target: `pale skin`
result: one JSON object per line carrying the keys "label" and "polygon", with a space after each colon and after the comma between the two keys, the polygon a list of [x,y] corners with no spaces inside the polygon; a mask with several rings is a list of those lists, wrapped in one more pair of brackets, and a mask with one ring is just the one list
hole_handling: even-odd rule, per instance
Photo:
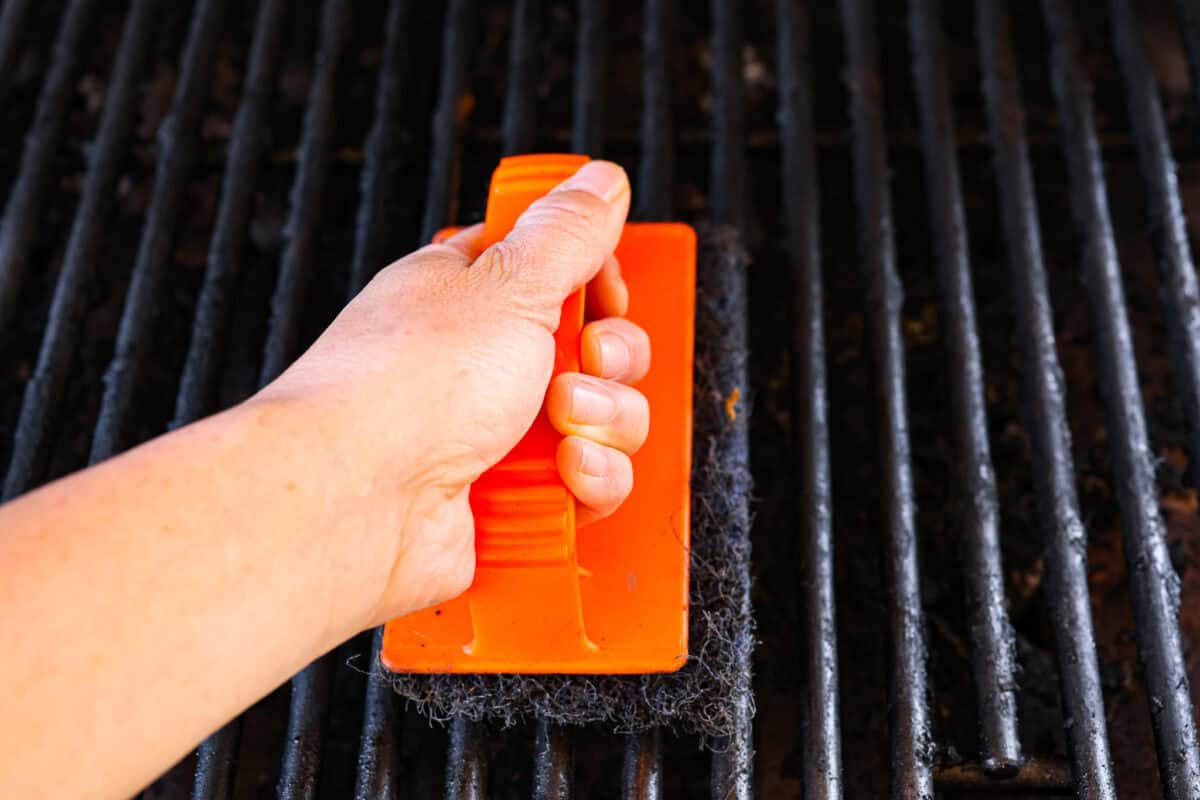
{"label": "pale skin", "polygon": [[[650,421],[646,398],[633,387],[650,366],[650,344],[643,330],[622,318],[629,297],[612,254],[628,211],[630,191],[624,171],[608,162],[592,162],[524,214],[509,237],[473,259],[480,228],[467,229],[445,244],[426,247],[385,268],[281,377],[244,403],[24,496],[0,508],[0,797],[125,797],[139,790],[214,730],[316,658],[362,630],[462,593],[474,577],[473,523],[468,502],[469,485],[516,445],[545,400],[551,421],[564,436],[556,457],[562,478],[580,502],[583,522],[616,510],[632,488],[631,454],[644,442]],[[550,377],[560,306],[571,291],[587,284],[589,319],[581,340],[582,372]]]}

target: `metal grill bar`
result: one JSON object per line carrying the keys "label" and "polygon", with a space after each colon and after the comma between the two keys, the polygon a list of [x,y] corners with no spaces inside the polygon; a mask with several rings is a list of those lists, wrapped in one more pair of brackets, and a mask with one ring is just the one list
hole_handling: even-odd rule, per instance
{"label": "metal grill bar", "polygon": [[287,728],[283,757],[276,792],[277,798],[302,798],[309,800],[316,797],[321,761],[325,725],[328,715],[334,668],[334,654],[330,653],[312,663],[292,678]]}
{"label": "metal grill bar", "polygon": [[87,290],[94,278],[99,240],[109,218],[112,194],[135,118],[138,83],[149,49],[160,4],[159,0],[138,0],[126,19],[104,107],[79,206],[73,222],[34,371],[26,384],[2,498],[8,500],[30,489],[38,479],[46,453],[45,442],[52,433],[61,408],[63,391],[77,348]]}
{"label": "metal grill bar", "polygon": [[[671,97],[671,47],[677,0],[646,0],[643,6],[641,148],[634,216],[643,221],[664,221],[672,216],[675,171]],[[621,795],[626,800],[658,800],[662,795],[662,735],[658,729],[626,736],[623,752]]]}
{"label": "metal grill bar", "polygon": [[[733,733],[715,740],[711,760],[711,793],[714,800],[750,800],[753,792],[753,730],[754,703],[751,689],[753,635],[749,629],[736,633],[733,663],[740,681],[726,701],[733,707]],[[733,354],[745,353],[748,340],[746,282],[745,268],[736,257],[701,257],[698,264],[696,338],[700,347],[719,347]],[[725,522],[725,536],[736,537],[741,569],[749,570],[750,531],[749,428],[747,413],[730,414],[710,439],[710,454],[728,471],[721,484],[726,494],[707,497],[710,513]],[[748,386],[747,358],[735,356],[718,359],[709,378],[711,388],[700,394],[700,403],[719,404],[741,387]],[[750,614],[749,580],[739,596],[731,599],[741,605],[739,613]],[[705,413],[716,416],[720,411],[710,408]]]}
{"label": "metal grill bar", "polygon": [[1036,498],[1045,551],[1047,600],[1055,639],[1064,719],[1072,720],[1066,731],[1077,796],[1083,800],[1114,800],[1116,793],[1109,751],[1087,580],[1087,533],[1080,517],[1061,369],[1057,355],[1053,320],[1038,225],[1038,212],[1024,128],[1024,108],[1003,0],[976,0],[976,18],[982,77],[1007,250],[1022,368],[1024,424],[1032,445]]}
{"label": "metal grill bar", "polygon": [[711,0],[712,23],[711,44],[712,60],[712,110],[713,144],[711,152],[709,204],[712,222],[731,225],[744,231],[746,201],[745,196],[746,149],[742,87],[741,50],[742,45],[738,4],[730,0]]}
{"label": "metal grill bar", "polygon": [[197,419],[213,410],[232,299],[242,261],[242,254],[253,208],[255,184],[265,152],[265,131],[268,125],[271,97],[281,52],[284,12],[283,0],[264,0],[258,12],[242,98],[235,117],[214,230],[209,246],[204,281],[198,297],[192,333],[171,427],[179,427]]}
{"label": "metal grill bar", "polygon": [[[535,71],[537,67],[536,48],[533,43],[539,38],[541,6],[540,0],[517,0],[513,12],[513,24],[510,38],[506,93],[503,116],[502,147],[506,155],[529,152],[533,148],[536,114]],[[452,724],[450,747],[447,755],[446,798],[450,800],[466,800],[486,791],[488,756],[483,749],[481,724],[458,717]],[[551,749],[539,739],[535,744],[535,794],[540,788],[536,781],[544,770],[548,776],[554,769],[541,760],[551,756]],[[545,720],[537,721],[537,737],[547,736]],[[452,762],[458,757],[465,762],[456,767]],[[431,186],[429,202],[435,202]]]}
{"label": "metal grill bar", "polygon": [[70,102],[90,20],[97,5],[96,0],[72,0],[54,45],[50,69],[38,100],[32,125],[25,139],[16,181],[9,195],[0,224],[0,331],[7,331],[24,281],[28,258],[33,245],[37,225],[52,185],[54,159],[62,140],[67,109]]}
{"label": "metal grill bar", "polygon": [[1176,0],[1175,4],[1180,23],[1180,29],[1185,45],[1188,61],[1191,86],[1194,96],[1200,101],[1200,6],[1191,0]]}
{"label": "metal grill bar", "polygon": [[955,452],[962,560],[971,643],[972,674],[975,690],[980,761],[985,771],[999,778],[1016,773],[1022,758],[1017,726],[1015,642],[1007,614],[999,539],[999,517],[994,468],[989,447],[983,370],[978,339],[967,230],[957,158],[957,144],[946,76],[945,43],[937,0],[909,0],[909,20],[913,76],[915,85],[931,225],[936,252],[936,276],[947,351]]}
{"label": "metal grill bar", "polygon": [[641,158],[638,174],[638,193],[637,218],[647,221],[662,221],[670,218],[673,210],[674,150],[674,138],[671,108],[671,45],[673,38],[676,0],[646,0],[644,7],[644,22],[642,46],[643,73],[642,78],[643,100],[642,105]]}
{"label": "metal grill bar", "polygon": [[445,797],[449,800],[483,800],[487,795],[487,761],[482,743],[482,732],[480,724],[458,717],[453,720],[450,727],[449,746],[447,752]]}
{"label": "metal grill bar", "polygon": [[[388,12],[383,62],[376,93],[374,121],[368,137],[361,181],[361,197],[356,224],[356,237],[350,277],[349,297],[353,298],[384,263],[383,232],[388,222],[386,215],[387,190],[394,165],[396,144],[399,139],[399,118],[404,98],[404,73],[407,66],[406,34],[412,9],[409,0],[392,0]],[[396,791],[399,750],[396,741],[399,723],[394,693],[389,683],[370,677],[366,688],[363,723],[354,796],[359,800],[394,797]],[[373,635],[369,673],[379,662],[384,630],[380,626]]]}
{"label": "metal grill bar", "polygon": [[473,0],[450,0],[444,27],[442,50],[442,67],[437,106],[433,115],[432,128],[433,141],[428,188],[420,241],[427,242],[455,215],[463,117],[460,106],[467,87],[468,57],[471,50],[468,33],[474,11]]}
{"label": "metal grill bar", "polygon": [[889,653],[888,682],[890,707],[891,797],[917,800],[934,796],[931,766],[932,748],[925,641],[908,426],[904,343],[901,328],[903,292],[896,266],[878,49],[873,5],[867,0],[841,0],[840,5],[846,40],[855,200],[858,211],[860,254],[875,369],[876,394],[881,409],[882,429],[877,432],[881,449],[885,528],[885,569],[887,585],[893,603],[889,611]]}
{"label": "metal grill bar", "polygon": [[1156,263],[1166,317],[1175,388],[1184,410],[1188,431],[1189,471],[1193,485],[1200,485],[1200,296],[1167,128],[1155,77],[1144,48],[1137,19],[1129,3],[1124,0],[1110,0],[1110,27],[1124,85],[1124,95],[1133,131],[1137,161],[1144,183],[1147,221],[1156,255]]}
{"label": "metal grill bar", "polygon": [[573,748],[569,732],[561,726],[554,725],[543,720],[539,720],[536,725],[534,751],[533,796],[534,800],[570,800],[573,794]]}
{"label": "metal grill bar", "polygon": [[201,0],[191,25],[181,63],[179,81],[167,118],[162,122],[158,135],[161,155],[156,167],[154,185],[124,306],[113,357],[104,377],[105,387],[91,448],[90,463],[96,463],[123,450],[125,430],[136,389],[139,383],[158,310],[162,276],[171,255],[177,225],[186,194],[198,142],[201,117],[206,98],[225,5],[224,0]]}
{"label": "metal grill bar", "polygon": [[[420,241],[427,242],[455,216],[462,129],[465,121],[462,105],[469,67],[469,31],[474,8],[471,0],[451,0],[445,16],[442,47],[442,66],[437,103],[432,122],[432,154]],[[368,682],[363,738],[355,797],[376,797],[375,786],[391,792],[396,783],[398,716],[390,686]],[[447,756],[445,797],[481,797],[486,783],[486,760],[480,749],[481,741],[476,724],[460,718],[452,722]],[[378,267],[378,248],[368,237],[377,235],[376,225],[381,201],[368,194],[366,181],[376,182],[386,158],[380,157],[377,165],[364,178],[364,202],[360,209],[359,238],[356,244],[356,283],[365,283],[366,271]],[[386,62],[377,97],[377,114],[368,152],[391,146],[395,139],[381,126],[390,125],[401,100],[397,77],[398,65]],[[394,6],[388,23],[388,54],[399,51],[403,24]],[[377,630],[372,649],[373,664],[379,657],[383,629]],[[396,106],[384,118],[385,103]]]}
{"label": "metal grill bar", "polygon": [[[267,385],[294,359],[300,346],[301,321],[307,287],[311,280],[316,251],[325,190],[331,163],[336,75],[345,36],[347,0],[325,0],[321,21],[321,38],[316,56],[316,73],[308,97],[296,174],[292,186],[289,217],[285,228],[288,237],[271,306],[271,319],[260,375],[260,385]],[[334,670],[335,651],[319,658],[292,679],[290,704],[282,767],[277,786],[277,797],[312,799],[316,794]]]}
{"label": "metal grill bar", "polygon": [[[712,0],[712,122],[714,139],[711,154],[709,211],[713,223],[733,226],[744,236],[746,208],[745,189],[746,151],[742,83],[739,7],[735,0]],[[753,710],[751,647],[738,648],[737,673],[742,682],[731,699],[735,713],[735,733],[716,742],[712,758],[712,795],[721,800],[748,800],[752,795],[753,759]],[[730,317],[728,329],[720,331],[721,339],[735,352],[744,351],[747,337],[745,275],[739,274],[718,277],[721,294],[729,302]],[[722,460],[730,464],[742,462],[749,468],[749,437],[747,415],[741,413],[732,423],[728,439],[723,445]],[[743,502],[730,505],[726,512],[730,529],[748,531],[750,527],[749,507]],[[749,385],[745,363],[723,364],[722,385],[736,387]],[[749,615],[751,602],[748,590],[737,601]]]}
{"label": "metal grill bar", "polygon": [[383,627],[374,631],[371,652],[371,664],[364,704],[363,728],[359,748],[354,796],[358,800],[374,800],[394,797],[397,792],[397,773],[399,762],[399,749],[397,741],[400,721],[396,706],[395,695],[390,684],[374,677],[373,668],[379,660],[383,637]]}
{"label": "metal grill bar", "polygon": [[27,42],[25,25],[34,0],[7,0],[0,9],[0,98],[5,96],[9,87],[13,68],[21,48]]}
{"label": "metal grill bar", "polygon": [[533,150],[536,113],[536,99],[535,82],[537,66],[537,48],[535,44],[540,37],[541,23],[541,0],[516,0],[513,12],[513,24],[510,42],[506,95],[503,122],[503,150],[506,155],[527,153]]}
{"label": "metal grill bar", "polygon": [[626,736],[621,783],[621,799],[626,800],[660,800],[663,795],[663,776],[662,735],[660,730],[656,728],[640,734]]}
{"label": "metal grill bar", "polygon": [[289,218],[286,225],[287,243],[282,257],[278,280],[272,300],[271,320],[259,382],[264,385],[278,376],[296,355],[300,344],[300,325],[305,291],[310,281],[317,243],[325,188],[330,170],[332,150],[336,72],[344,41],[347,0],[325,0],[321,23],[321,39],[316,57],[316,75],[309,94],[296,173],[291,192]]}
{"label": "metal grill bar", "polygon": [[1094,121],[1089,81],[1080,64],[1078,32],[1069,8],[1058,0],[1043,0],[1043,12],[1051,43],[1051,79],[1059,110],[1062,147],[1069,174],[1071,202],[1082,244],[1082,262],[1096,347],[1097,367],[1122,521],[1123,536],[1136,624],[1138,652],[1150,701],[1150,709],[1164,791],[1167,798],[1195,797],[1200,781],[1200,761],[1178,625],[1179,583],[1167,552],[1144,413]]}
{"label": "metal grill bar", "polygon": [[408,0],[392,0],[388,11],[383,61],[376,91],[374,120],[367,140],[360,187],[361,198],[356,217],[355,240],[348,294],[352,299],[385,263],[389,255],[382,250],[386,240],[383,233],[390,221],[386,216],[389,181],[394,175],[397,145],[401,138],[400,118],[404,102],[404,81],[409,65],[409,50],[406,34],[411,25],[412,3]]}
{"label": "metal grill bar", "polygon": [[[538,63],[536,42],[541,35],[541,0],[518,0],[513,11],[514,21],[510,43],[507,88],[503,125],[503,145],[506,155],[530,152],[534,147],[537,103],[535,80]],[[538,719],[535,728],[533,779],[533,797],[537,800],[568,800],[572,793],[573,775],[571,749],[568,733],[560,726]],[[583,106],[577,106],[574,117],[578,120],[582,116]],[[580,91],[581,78],[577,77],[576,88]],[[481,761],[485,756],[476,755]]]}
{"label": "metal grill bar", "polygon": [[242,720],[239,716],[203,741],[197,750],[197,759],[193,779],[192,797],[198,800],[202,798],[228,798],[232,792],[236,767],[235,760],[241,737]]}
{"label": "metal grill bar", "polygon": [[604,81],[606,46],[606,0],[580,0],[576,48],[573,119],[571,141],[571,147],[574,152],[600,157],[602,153],[604,124]]}
{"label": "metal grill bar", "polygon": [[784,227],[785,245],[793,280],[792,360],[794,373],[795,475],[800,526],[800,590],[802,594],[802,629],[807,634],[801,643],[803,700],[800,710],[801,766],[805,796],[811,800],[837,800],[842,797],[842,772],[831,487],[819,195],[814,131],[810,33],[811,27],[806,5],[795,0],[776,1]]}
{"label": "metal grill bar", "polygon": [[[235,118],[214,233],[210,242],[204,281],[198,298],[191,340],[181,379],[171,428],[182,426],[210,412],[214,406],[220,361],[232,304],[231,300],[241,262],[241,253],[253,206],[254,186],[265,144],[262,132],[266,127],[271,91],[279,59],[284,5],[283,0],[266,0],[259,9],[242,100]],[[241,726],[241,717],[234,719],[206,739],[198,748],[192,793],[193,798],[221,800],[231,794]]]}

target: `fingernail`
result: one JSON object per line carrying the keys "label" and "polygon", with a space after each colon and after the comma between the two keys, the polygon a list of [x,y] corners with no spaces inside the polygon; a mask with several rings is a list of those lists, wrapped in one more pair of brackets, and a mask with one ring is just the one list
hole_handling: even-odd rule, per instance
{"label": "fingernail", "polygon": [[600,390],[585,384],[575,384],[572,389],[570,418],[573,423],[588,425],[599,425],[611,422],[616,417],[616,403],[610,395]]}
{"label": "fingernail", "polygon": [[601,369],[603,377],[619,377],[628,373],[632,357],[627,342],[619,335],[612,333],[600,333],[599,337]]}
{"label": "fingernail", "polygon": [[572,190],[585,192],[596,196],[607,202],[614,200],[628,184],[624,170],[616,164],[606,161],[590,161],[559,186],[557,190]]}
{"label": "fingernail", "polygon": [[606,474],[607,460],[599,446],[585,441],[581,448],[581,459],[578,471],[584,475],[594,477],[602,477]]}

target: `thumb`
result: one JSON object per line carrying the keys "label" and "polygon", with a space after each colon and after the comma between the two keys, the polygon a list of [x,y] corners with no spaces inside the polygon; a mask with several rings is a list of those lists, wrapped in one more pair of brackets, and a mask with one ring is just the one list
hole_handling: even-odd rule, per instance
{"label": "thumb", "polygon": [[629,210],[630,188],[626,173],[619,165],[605,161],[591,161],[543,197],[534,202],[519,218],[509,235],[482,253],[473,268],[499,280],[511,301],[528,309],[539,317],[557,321],[560,307],[571,292],[587,283],[599,270],[617,245]]}

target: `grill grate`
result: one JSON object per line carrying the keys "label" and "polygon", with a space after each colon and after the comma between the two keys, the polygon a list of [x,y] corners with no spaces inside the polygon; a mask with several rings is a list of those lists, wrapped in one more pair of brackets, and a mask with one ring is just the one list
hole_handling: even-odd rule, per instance
{"label": "grill grate", "polygon": [[[0,407],[12,436],[3,496],[10,499],[63,470],[108,457],[148,434],[147,386],[173,394],[169,428],[197,419],[276,376],[317,328],[313,286],[352,297],[393,254],[480,210],[476,187],[497,155],[557,146],[636,163],[637,219],[705,216],[742,232],[763,271],[730,278],[729,293],[752,295],[726,335],[768,345],[753,376],[770,369],[771,348],[789,351],[783,415],[792,437],[781,467],[756,454],[755,469],[766,491],[756,534],[784,559],[761,567],[767,587],[757,598],[766,631],[755,681],[747,661],[737,702],[741,733],[698,757],[693,742],[658,730],[622,737],[535,723],[499,736],[482,724],[456,720],[444,735],[398,704],[391,690],[344,667],[348,654],[379,654],[378,630],[311,664],[269,705],[280,721],[268,734],[252,713],[217,732],[147,795],[224,799],[274,784],[278,797],[504,796],[653,798],[696,795],[700,781],[719,799],[802,791],[806,798],[836,798],[888,783],[897,799],[988,792],[1110,798],[1142,789],[1123,771],[1140,750],[1113,721],[1110,620],[1092,610],[1087,556],[1097,545],[1080,444],[1072,444],[1064,371],[1079,370],[1065,344],[1055,249],[1039,226],[1054,216],[1034,180],[1064,164],[1091,342],[1124,549],[1140,684],[1164,797],[1200,797],[1200,762],[1180,601],[1156,463],[1160,406],[1143,402],[1145,361],[1114,202],[1113,152],[1128,151],[1140,177],[1146,221],[1136,234],[1153,245],[1170,371],[1192,483],[1200,460],[1200,298],[1176,163],[1172,124],[1133,3],[1108,0],[1106,23],[1130,134],[1126,139],[1092,102],[1097,62],[1071,0],[1041,0],[1040,5],[975,0],[968,42],[946,35],[946,19],[965,10],[910,0],[906,22],[868,0],[841,0],[837,16],[799,1],[519,0],[511,5],[449,0],[434,13],[412,0],[313,0],[298,13],[282,0],[260,0],[248,29],[248,60],[225,153],[213,159],[203,131],[236,3],[196,0],[153,156],[153,176],[126,284],[101,270],[131,154],[144,150],[136,126],[168,5],[159,0],[129,0],[68,231],[44,221],[62,200],[61,179],[93,25],[119,18],[92,0],[68,0],[51,14],[24,0],[0,3],[0,97],[21,99],[23,52],[42,38],[53,43],[22,147],[15,151],[0,230],[0,330],[37,329],[34,346],[6,344],[3,389],[22,399]],[[1045,648],[1057,652],[1057,738],[1032,734],[1028,711],[1036,622],[1013,601],[1011,512],[1002,486],[1012,461],[997,442],[986,343],[990,326],[978,225],[968,225],[977,170],[964,167],[968,153],[988,154],[1007,268],[1036,526],[1044,559]],[[928,241],[947,406],[948,523],[960,559],[941,559],[917,503],[924,496],[923,393],[915,389],[910,243]],[[841,490],[837,398],[866,387],[841,374],[840,336],[851,318],[862,325],[874,391],[860,406],[873,420],[878,452],[870,489]],[[888,666],[858,664],[876,651],[847,639],[866,615],[844,597],[863,548],[881,553]],[[222,176],[200,278],[173,279],[192,184],[215,164]],[[347,146],[341,96],[365,25],[379,27],[380,57],[369,97],[369,132]],[[296,38],[312,67],[294,154],[271,139]],[[186,294],[188,341],[174,375],[154,363],[170,292]],[[281,180],[291,188],[277,257],[248,252],[264,200]],[[103,384],[78,373],[104,293],[116,296]],[[246,360],[264,314],[240,309],[264,268],[275,282],[261,352]],[[844,280],[836,255],[841,206],[853,207],[858,276]],[[973,693],[975,742],[962,741],[942,699]],[[1177,4],[1193,77],[1200,75],[1200,24],[1191,3]],[[956,44],[978,56],[979,114],[963,96]],[[569,19],[569,78],[548,76],[547,45]],[[970,687],[947,686],[943,640],[959,641]],[[771,436],[774,388],[757,387],[755,444]],[[356,197],[342,241],[325,242],[338,192]],[[880,540],[855,515],[843,497],[868,496],[880,510]],[[501,67],[483,75],[478,42],[503,31]],[[727,447],[730,459],[749,459],[750,423],[742,418]],[[754,689],[799,703],[762,709],[754,755]],[[568,84],[569,118],[547,106],[547,81]],[[878,765],[887,738],[887,779],[862,778],[844,764]],[[954,584],[960,622],[945,622],[939,584]],[[636,112],[615,107],[630,72],[641,100]],[[912,88],[891,67],[897,38],[906,49]],[[1043,105],[1059,120],[1059,151],[1037,119]],[[1044,54],[1015,34],[1031,21],[1045,34]],[[844,65],[844,97],[822,71],[827,62]],[[348,267],[336,279],[322,274],[329,249]],[[779,285],[791,291],[788,323],[776,314]],[[887,712],[871,710],[873,686],[886,684]],[[729,382],[749,386],[745,365],[729,365]],[[918,165],[919,188],[890,178]],[[886,715],[886,734],[858,738]],[[80,425],[90,446],[64,441]],[[420,198],[404,205],[401,184]]]}

